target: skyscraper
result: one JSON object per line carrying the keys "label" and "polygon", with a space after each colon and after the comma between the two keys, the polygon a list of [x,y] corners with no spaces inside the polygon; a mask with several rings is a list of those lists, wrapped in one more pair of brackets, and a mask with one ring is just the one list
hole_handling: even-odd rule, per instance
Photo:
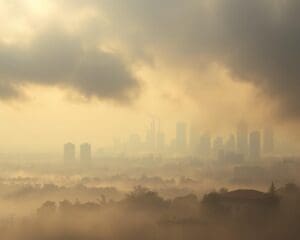
{"label": "skyscraper", "polygon": [[220,150],[224,150],[224,146],[223,139],[222,137],[216,137],[213,141],[213,150],[215,154],[218,154]]}
{"label": "skyscraper", "polygon": [[75,145],[71,143],[68,143],[64,144],[64,160],[65,164],[74,163],[75,159]]}
{"label": "skyscraper", "polygon": [[176,147],[178,151],[184,151],[186,150],[187,142],[187,128],[186,123],[182,122],[178,122],[176,126]]}
{"label": "skyscraper", "polygon": [[266,154],[270,154],[274,152],[274,133],[272,128],[271,127],[267,127],[264,129],[263,138],[263,152]]}
{"label": "skyscraper", "polygon": [[231,134],[228,138],[225,143],[224,149],[228,152],[235,152],[235,138],[233,134]]}
{"label": "skyscraper", "polygon": [[156,139],[155,132],[156,134],[156,127],[155,120],[151,120],[149,128],[147,129],[146,138],[146,147],[149,152],[153,152],[155,151]]}
{"label": "skyscraper", "polygon": [[199,150],[198,148],[199,148],[200,135],[196,126],[192,125],[190,128],[189,141],[189,147],[190,153],[195,154],[197,154]]}
{"label": "skyscraper", "polygon": [[248,128],[246,123],[242,121],[238,124],[237,129],[236,143],[237,145],[237,153],[242,154],[243,154],[245,158],[248,154]]}
{"label": "skyscraper", "polygon": [[137,134],[134,134],[130,135],[130,137],[128,141],[127,147],[130,152],[132,152],[136,153],[140,151],[141,149],[141,145],[142,145],[140,136]]}
{"label": "skyscraper", "polygon": [[91,162],[91,145],[88,143],[84,143],[80,145],[80,160],[81,164],[85,165],[89,165]]}
{"label": "skyscraper", "polygon": [[207,133],[203,134],[202,134],[200,138],[199,145],[199,152],[202,157],[209,157],[211,153],[211,138],[209,134]]}
{"label": "skyscraper", "polygon": [[253,131],[255,132],[251,132],[249,136],[249,159],[252,160],[259,160],[261,156],[261,136],[259,131]]}

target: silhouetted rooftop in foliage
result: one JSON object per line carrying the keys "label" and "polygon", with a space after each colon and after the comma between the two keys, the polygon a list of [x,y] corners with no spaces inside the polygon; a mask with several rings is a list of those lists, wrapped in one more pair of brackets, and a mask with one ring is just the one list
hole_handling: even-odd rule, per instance
{"label": "silhouetted rooftop in foliage", "polygon": [[236,190],[224,193],[222,195],[223,198],[231,199],[242,200],[254,200],[263,199],[266,197],[266,193],[255,190],[241,189],[237,190]]}

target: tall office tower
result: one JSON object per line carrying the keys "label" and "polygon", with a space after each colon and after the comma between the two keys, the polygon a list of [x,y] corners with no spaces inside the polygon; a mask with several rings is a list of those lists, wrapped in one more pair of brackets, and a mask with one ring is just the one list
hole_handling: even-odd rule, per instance
{"label": "tall office tower", "polygon": [[88,143],[84,143],[80,145],[80,160],[81,164],[85,165],[89,165],[91,162],[91,145]]}
{"label": "tall office tower", "polygon": [[235,146],[235,138],[233,134],[231,134],[228,138],[225,143],[224,149],[228,152],[235,152],[236,147]]}
{"label": "tall office tower", "polygon": [[251,132],[249,136],[249,159],[252,160],[259,160],[261,156],[261,136],[259,131],[253,131],[255,132]]}
{"label": "tall office tower", "polygon": [[150,123],[150,125],[148,129],[147,128],[146,139],[146,147],[148,151],[153,152],[155,151],[155,145],[156,140],[155,138],[156,133],[155,135],[156,131],[155,122],[153,119]]}
{"label": "tall office tower", "polygon": [[67,143],[65,144],[64,145],[64,162],[67,164],[71,163],[70,164],[74,163],[75,159],[75,145],[71,143]]}
{"label": "tall office tower", "polygon": [[221,137],[216,137],[213,142],[213,150],[215,154],[218,154],[220,150],[224,150],[223,138]]}
{"label": "tall office tower", "polygon": [[200,138],[198,131],[198,129],[194,126],[193,125],[190,127],[189,142],[189,149],[190,153],[194,154],[198,153],[199,142]]}
{"label": "tall office tower", "polygon": [[263,152],[266,154],[270,154],[274,152],[274,133],[272,128],[271,127],[267,127],[264,129],[263,142]]}
{"label": "tall office tower", "polygon": [[178,151],[182,151],[181,152],[186,150],[187,142],[187,128],[186,123],[182,122],[178,122],[176,126],[176,147]]}
{"label": "tall office tower", "polygon": [[247,157],[248,153],[248,128],[246,123],[242,121],[238,124],[237,131],[236,141],[237,147],[237,153],[242,154],[245,156],[243,157]]}
{"label": "tall office tower", "polygon": [[160,120],[158,120],[157,125],[157,129],[156,133],[155,144],[156,149],[159,153],[163,153],[161,152],[165,151],[165,135],[163,131],[162,130],[161,124]]}
{"label": "tall office tower", "polygon": [[209,157],[211,152],[211,138],[209,134],[207,132],[206,134],[202,134],[201,138],[200,136],[199,147],[199,153],[200,153],[202,157]]}
{"label": "tall office tower", "polygon": [[136,153],[140,151],[141,149],[141,139],[139,135],[137,134],[133,134],[131,135],[130,136],[130,137],[128,141],[127,147],[130,152],[132,152]]}

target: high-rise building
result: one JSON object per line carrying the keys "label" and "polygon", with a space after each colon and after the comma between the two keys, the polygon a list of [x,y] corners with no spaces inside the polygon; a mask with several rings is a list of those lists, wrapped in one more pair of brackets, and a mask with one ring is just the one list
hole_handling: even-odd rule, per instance
{"label": "high-rise building", "polygon": [[142,145],[140,136],[137,134],[134,134],[130,135],[130,137],[128,141],[127,147],[130,152],[134,152],[136,153],[140,151]]}
{"label": "high-rise building", "polygon": [[199,145],[199,152],[202,157],[209,157],[211,153],[211,138],[209,134],[207,133],[203,134],[202,134],[200,138]]}
{"label": "high-rise building", "polygon": [[221,137],[216,137],[213,141],[213,150],[216,155],[218,154],[220,150],[224,150],[223,138]]}
{"label": "high-rise building", "polygon": [[274,152],[274,133],[272,128],[271,127],[267,127],[264,129],[263,138],[263,152],[266,154],[270,154]]}
{"label": "high-rise building", "polygon": [[261,156],[261,136],[259,131],[253,131],[255,132],[251,132],[249,136],[249,159],[252,160],[259,160]]}
{"label": "high-rise building", "polygon": [[199,145],[200,135],[196,126],[192,125],[190,128],[189,141],[189,147],[190,153],[195,154],[197,154],[199,149],[198,150]]}
{"label": "high-rise building", "polygon": [[186,123],[182,122],[178,122],[176,126],[176,147],[178,151],[184,151],[186,150],[187,142],[187,128]]}
{"label": "high-rise building", "polygon": [[156,131],[156,125],[154,120],[151,120],[149,128],[147,129],[146,138],[146,148],[149,152],[153,152],[155,151],[156,137],[155,135]]}
{"label": "high-rise building", "polygon": [[248,154],[248,128],[246,123],[242,121],[238,124],[237,129],[236,143],[237,145],[237,153],[242,154],[243,154],[245,158]]}
{"label": "high-rise building", "polygon": [[72,143],[67,143],[65,144],[64,145],[64,161],[66,164],[70,163],[74,163],[75,159],[75,145]]}
{"label": "high-rise building", "polygon": [[228,152],[235,152],[236,149],[235,144],[235,138],[233,134],[231,134],[228,138],[225,143],[224,149]]}
{"label": "high-rise building", "polygon": [[84,143],[80,145],[80,160],[81,164],[85,165],[89,165],[91,162],[91,145],[88,143]]}

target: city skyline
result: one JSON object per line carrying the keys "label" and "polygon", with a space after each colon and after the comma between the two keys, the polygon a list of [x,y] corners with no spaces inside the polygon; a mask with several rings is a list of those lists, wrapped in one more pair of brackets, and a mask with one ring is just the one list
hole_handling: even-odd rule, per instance
{"label": "city skyline", "polygon": [[[174,137],[168,141],[164,138],[164,132],[160,125],[160,121],[157,122],[152,120],[143,136],[137,133],[129,135],[124,141],[114,140],[112,147],[113,151],[110,153],[129,153],[139,155],[142,153],[147,154],[178,154],[184,156],[193,155],[199,157],[209,158],[212,157],[216,159],[227,154],[239,154],[246,160],[259,160],[263,156],[275,156],[282,153],[278,152],[274,130],[269,126],[260,130],[250,128],[245,122],[238,122],[236,134],[230,134],[225,136],[219,135],[211,135],[207,132],[197,133],[192,125],[189,126],[185,121],[178,121],[174,127]],[[69,142],[64,145],[64,155],[71,156],[69,162],[75,162],[76,158],[82,163],[88,164],[91,160],[91,144],[86,142],[79,145],[79,153],[77,158],[75,153],[76,145]],[[101,150],[106,150],[102,146]]]}
{"label": "city skyline", "polygon": [[[142,131],[150,119],[159,119],[165,130],[165,138],[170,140],[175,122],[182,119],[213,134],[229,132],[242,118],[259,130],[271,124],[284,141],[281,146],[288,151],[296,152],[300,142],[297,109],[298,88],[294,81],[297,77],[296,64],[290,63],[289,54],[297,51],[288,51],[286,55],[280,49],[285,40],[289,43],[288,34],[283,34],[286,25],[280,25],[277,19],[276,3],[267,3],[263,7],[259,1],[251,2],[253,13],[260,16],[259,20],[266,23],[265,28],[269,28],[272,36],[282,36],[282,45],[278,46],[276,40],[266,44],[269,38],[255,38],[256,33],[247,34],[243,30],[242,35],[236,29],[256,29],[263,36],[263,28],[258,27],[247,18],[243,21],[231,21],[228,16],[239,17],[238,12],[247,12],[248,4],[231,3],[239,10],[233,12],[222,3],[180,2],[165,2],[166,6],[175,6],[182,10],[182,25],[174,12],[166,11],[167,7],[156,9],[156,4],[132,2],[125,6],[114,2],[80,1],[76,4],[69,1],[60,4],[58,1],[18,0],[11,3],[7,1],[0,1],[1,30],[0,35],[1,88],[0,95],[1,119],[0,130],[2,137],[0,141],[0,152],[13,150],[36,152],[41,151],[56,152],[61,144],[71,139],[77,142],[84,142],[87,138],[92,144],[109,145],[112,138],[126,136],[136,131]],[[283,7],[282,17],[289,19],[294,13],[288,14],[291,9],[288,4]],[[150,7],[149,14],[158,14],[157,18],[140,14]],[[225,30],[221,33],[224,38],[217,38],[220,28]],[[267,12],[263,16],[259,10],[261,6]],[[218,11],[225,14],[213,14]],[[186,22],[190,17],[192,22]],[[273,76],[271,69],[275,71]]]}

